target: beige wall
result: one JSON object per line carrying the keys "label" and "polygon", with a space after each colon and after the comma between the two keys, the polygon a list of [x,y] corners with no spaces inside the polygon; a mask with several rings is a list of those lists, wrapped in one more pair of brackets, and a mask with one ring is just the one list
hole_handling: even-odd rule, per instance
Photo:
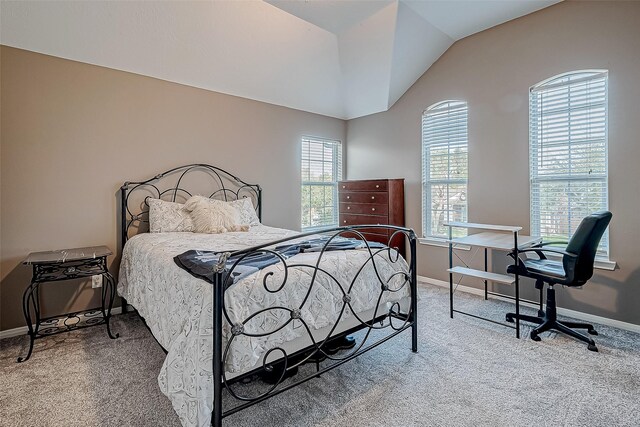
{"label": "beige wall", "polygon": [[[571,70],[598,68],[609,70],[609,128],[610,208],[614,215],[610,228],[611,258],[618,262],[619,269],[613,272],[597,270],[593,279],[583,289],[561,290],[558,296],[560,306],[640,325],[640,233],[638,187],[640,180],[640,2],[565,2],[466,38],[454,44],[389,111],[349,121],[347,131],[348,179],[379,178],[406,178],[406,208],[408,225],[421,231],[421,154],[420,123],[423,110],[434,103],[446,99],[467,100],[469,109],[469,221],[521,225],[529,229],[528,136],[528,87],[549,77]],[[419,245],[419,274],[446,281],[447,249]],[[496,258],[493,263],[505,264]]]}
{"label": "beige wall", "polygon": [[[301,135],[310,135],[345,140],[346,125],[344,121],[113,70],[1,46],[1,219],[0,329],[4,330],[24,325],[21,309],[22,292],[30,277],[30,269],[20,264],[29,252],[61,248],[105,244],[115,251],[117,238],[117,192],[123,181],[142,179],[178,165],[201,162],[217,165],[252,183],[260,183],[263,188],[263,221],[269,225],[298,229],[300,220],[299,149]],[[58,283],[44,286],[42,290],[44,315],[97,306],[97,295],[88,284]],[[117,270],[111,256],[112,270]]]}
{"label": "beige wall", "polygon": [[[629,2],[565,2],[459,41],[450,48],[389,111],[347,122],[117,71],[1,46],[0,129],[0,218],[0,331],[23,325],[20,299],[31,270],[19,264],[30,251],[100,244],[116,249],[117,232],[116,193],[122,181],[140,179],[180,164],[205,162],[224,167],[249,182],[259,182],[264,188],[264,223],[291,228],[299,228],[299,139],[304,134],[347,140],[348,178],[406,178],[407,225],[421,231],[420,118],[424,108],[442,99],[463,99],[468,102],[470,155],[469,216],[472,221],[524,225],[528,232],[529,216],[528,175],[528,87],[546,78],[572,69],[609,68],[609,116],[610,207],[615,215],[611,227],[611,256],[619,265],[617,272],[596,271],[595,279],[581,290],[560,291],[559,305],[640,325],[640,227],[636,218],[640,209],[637,187],[640,177],[640,123],[637,106],[640,95],[640,4]],[[96,306],[96,294],[87,284],[59,283],[43,287],[44,315]],[[447,250],[419,245],[419,274],[446,280]]]}

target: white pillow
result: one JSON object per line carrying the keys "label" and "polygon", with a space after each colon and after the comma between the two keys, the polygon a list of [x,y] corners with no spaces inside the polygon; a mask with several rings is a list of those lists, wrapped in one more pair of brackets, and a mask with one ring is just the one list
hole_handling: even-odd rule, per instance
{"label": "white pillow", "polygon": [[184,206],[191,214],[194,226],[194,231],[198,233],[223,233],[231,231],[249,231],[249,224],[240,224],[240,214],[238,210],[227,203],[219,200],[210,199],[202,196],[193,196],[186,201]]}
{"label": "white pillow", "polygon": [[256,225],[260,225],[260,221],[256,213],[255,208],[251,199],[246,197],[240,199],[228,202],[227,203],[235,208],[239,211],[240,215],[240,224]]}
{"label": "white pillow", "polygon": [[149,206],[149,221],[151,233],[166,232],[194,232],[194,225],[192,219],[188,211],[184,209],[184,204],[149,198],[147,202]]}

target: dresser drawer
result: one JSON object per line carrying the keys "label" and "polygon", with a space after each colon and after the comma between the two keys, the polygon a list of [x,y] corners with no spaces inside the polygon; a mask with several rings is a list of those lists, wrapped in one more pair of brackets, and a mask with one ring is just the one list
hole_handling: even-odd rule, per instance
{"label": "dresser drawer", "polygon": [[[388,222],[388,216],[359,215],[339,213],[339,226],[364,225],[386,225]],[[379,233],[383,235],[386,231],[381,229]]]}
{"label": "dresser drawer", "polygon": [[339,187],[338,187],[340,191],[388,191],[388,180],[366,180],[364,181],[345,181],[339,182]]}
{"label": "dresser drawer", "polygon": [[366,193],[362,192],[339,192],[339,201],[342,203],[356,203],[379,204],[388,204],[388,193],[384,192],[370,192]]}
{"label": "dresser drawer", "polygon": [[388,204],[380,204],[346,203],[339,203],[339,213],[354,214],[376,215],[387,216],[388,212]]}

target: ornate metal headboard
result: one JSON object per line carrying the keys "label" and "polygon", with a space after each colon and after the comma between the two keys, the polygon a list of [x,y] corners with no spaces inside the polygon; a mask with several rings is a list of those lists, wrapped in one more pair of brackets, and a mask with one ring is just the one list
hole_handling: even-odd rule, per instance
{"label": "ornate metal headboard", "polygon": [[121,242],[122,248],[134,229],[136,234],[148,231],[148,198],[156,198],[174,202],[183,203],[194,194],[205,195],[211,198],[227,201],[236,200],[245,197],[251,198],[258,216],[261,220],[261,201],[262,191],[260,186],[255,184],[248,184],[235,176],[217,167],[206,164],[192,164],[174,168],[143,181],[135,182],[125,182],[120,189],[121,197]]}

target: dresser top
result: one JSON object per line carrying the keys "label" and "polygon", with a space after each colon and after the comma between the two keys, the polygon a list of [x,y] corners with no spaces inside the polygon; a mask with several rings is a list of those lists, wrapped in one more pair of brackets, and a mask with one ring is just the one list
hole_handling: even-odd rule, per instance
{"label": "dresser top", "polygon": [[404,178],[388,179],[381,178],[379,179],[372,179],[352,180],[342,180],[338,182],[340,183],[359,182],[372,182],[391,181],[402,181],[406,180]]}

